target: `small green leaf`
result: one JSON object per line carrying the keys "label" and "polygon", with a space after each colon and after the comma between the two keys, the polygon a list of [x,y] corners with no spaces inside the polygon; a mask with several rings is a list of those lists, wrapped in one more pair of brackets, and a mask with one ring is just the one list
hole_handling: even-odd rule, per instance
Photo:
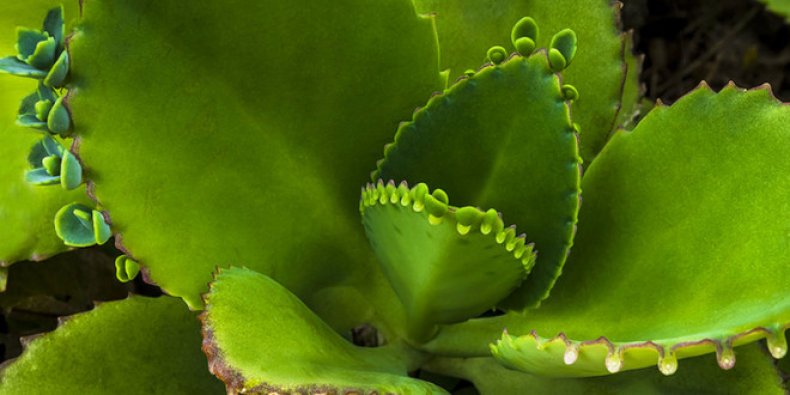
{"label": "small green leaf", "polygon": [[487,52],[487,57],[490,62],[495,64],[499,64],[503,62],[507,57],[507,50],[503,47],[499,46],[495,46],[490,48]]}
{"label": "small green leaf", "polygon": [[36,185],[52,185],[60,183],[61,178],[59,175],[55,176],[51,175],[46,169],[42,168],[37,168],[26,171],[25,176],[25,180],[30,183]]}
{"label": "small green leaf", "polygon": [[410,393],[419,394],[426,393],[447,394],[444,390],[430,383],[408,377],[406,363],[398,357],[396,345],[373,348],[357,347],[341,337],[283,286],[266,276],[247,269],[232,268],[220,271],[206,296],[206,309],[203,315],[204,350],[209,357],[209,369],[226,383],[228,393],[361,393]]}
{"label": "small green leaf", "polygon": [[49,175],[55,176],[59,176],[61,172],[60,170],[61,164],[61,158],[56,155],[51,155],[42,159],[41,163]]}
{"label": "small green leaf", "polygon": [[[518,48],[517,41],[522,38],[529,38],[532,43],[534,48],[535,43],[538,41],[539,31],[538,25],[534,19],[530,17],[524,17],[515,23],[511,31],[511,41],[514,45],[514,47]],[[530,54],[519,51],[523,55],[527,56]]]}
{"label": "small green leaf", "polygon": [[[82,182],[82,169],[81,165],[76,157],[68,151],[64,149],[61,165],[60,174],[62,187],[67,190],[71,190],[77,188]],[[102,233],[102,238],[106,237]],[[101,245],[104,242],[100,242]]]}
{"label": "small green leaf", "polygon": [[48,33],[49,36],[53,38],[57,45],[57,50],[60,51],[64,49],[65,33],[65,27],[63,14],[64,12],[62,5],[49,10],[43,24],[43,30]]}
{"label": "small green leaf", "polygon": [[49,113],[53,105],[53,102],[46,100],[40,100],[36,102],[35,107],[36,118],[42,122],[46,122]]}
{"label": "small green leaf", "polygon": [[70,66],[68,51],[63,51],[49,72],[44,80],[44,84],[50,87],[58,88],[63,86],[69,71],[69,64]]}
{"label": "small green leaf", "polygon": [[47,126],[46,122],[43,122],[36,117],[35,115],[31,114],[22,114],[17,116],[16,125],[29,128],[42,129],[46,130]]}
{"label": "small green leaf", "polygon": [[549,47],[549,57],[552,67],[555,71],[559,71],[569,66],[575,57],[577,48],[577,40],[576,33],[570,29],[563,29],[552,37]]}
{"label": "small green leaf", "polygon": [[55,216],[55,229],[58,236],[63,240],[66,245],[74,247],[85,247],[97,244],[102,244],[106,242],[111,235],[110,228],[103,216],[100,212],[82,204],[76,203],[72,203],[60,209]]}
{"label": "small green leaf", "polygon": [[63,102],[63,98],[61,96],[53,105],[48,117],[47,124],[49,131],[55,134],[63,135],[71,129],[71,117],[68,110]]}
{"label": "small green leaf", "polygon": [[17,58],[22,61],[31,64],[28,60],[36,51],[38,44],[45,41],[50,38],[48,34],[39,30],[21,27],[17,27],[17,41],[16,48],[18,53]]}
{"label": "small green leaf", "polygon": [[94,239],[97,244],[104,244],[112,235],[111,229],[109,225],[106,221],[104,216],[101,212],[97,210],[92,210],[92,219],[94,234]]}
{"label": "small green leaf", "polygon": [[35,50],[25,61],[32,66],[42,70],[48,70],[53,64],[55,60],[57,45],[54,38],[50,37],[45,40],[40,42],[36,45]]}
{"label": "small green leaf", "polygon": [[116,258],[115,262],[116,272],[116,278],[120,281],[125,283],[133,280],[138,274],[140,270],[140,267],[138,263],[130,258],[126,255],[121,255]]}
{"label": "small green leaf", "polygon": [[47,72],[37,69],[18,59],[14,56],[9,56],[11,57],[0,58],[0,73],[5,73],[18,76],[40,79],[46,77]]}

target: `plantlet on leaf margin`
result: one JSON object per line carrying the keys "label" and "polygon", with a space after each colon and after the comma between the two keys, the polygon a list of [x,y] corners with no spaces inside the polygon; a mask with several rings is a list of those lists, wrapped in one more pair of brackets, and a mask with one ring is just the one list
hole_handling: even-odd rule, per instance
{"label": "plantlet on leaf margin", "polygon": [[63,83],[68,67],[68,54],[64,55],[65,28],[63,18],[63,7],[57,7],[49,11],[44,21],[42,30],[23,28],[17,28],[18,41],[16,45],[17,55],[0,59],[0,73],[6,73],[26,77],[44,80],[48,87],[59,87]]}
{"label": "plantlet on leaf margin", "polygon": [[75,156],[53,138],[49,136],[44,136],[40,142],[34,145],[28,158],[29,163],[34,168],[26,173],[26,180],[32,184],[41,185],[48,185],[60,183],[63,188],[67,190],[71,190],[77,188],[82,182],[82,168]]}
{"label": "plantlet on leaf margin", "polygon": [[75,203],[62,207],[55,216],[55,226],[56,232],[66,245],[74,247],[86,247],[98,244],[104,244],[111,236],[110,226],[106,221],[104,215],[99,211],[78,203]]}

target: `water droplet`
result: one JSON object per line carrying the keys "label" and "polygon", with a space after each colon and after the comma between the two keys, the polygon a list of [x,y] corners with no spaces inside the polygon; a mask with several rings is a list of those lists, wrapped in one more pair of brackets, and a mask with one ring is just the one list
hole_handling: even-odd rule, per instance
{"label": "water droplet", "polygon": [[658,367],[662,374],[668,376],[673,374],[677,371],[678,365],[678,361],[676,356],[672,353],[665,352],[664,356],[659,357]]}
{"label": "water droplet", "polygon": [[566,365],[570,365],[574,364],[577,360],[579,355],[579,348],[577,344],[573,343],[570,344],[566,344],[566,349],[564,355],[564,362]]}
{"label": "water droplet", "polygon": [[621,357],[618,352],[613,352],[609,353],[605,359],[605,363],[607,370],[611,373],[615,373],[619,372],[622,368],[623,362]]}
{"label": "water droplet", "polygon": [[724,346],[721,352],[717,353],[717,358],[719,366],[723,369],[726,370],[732,369],[734,366],[736,361],[734,352],[730,346]]}
{"label": "water droplet", "polygon": [[779,333],[772,333],[768,336],[767,341],[768,350],[775,359],[780,359],[787,355],[788,347],[787,341],[783,331],[779,331]]}

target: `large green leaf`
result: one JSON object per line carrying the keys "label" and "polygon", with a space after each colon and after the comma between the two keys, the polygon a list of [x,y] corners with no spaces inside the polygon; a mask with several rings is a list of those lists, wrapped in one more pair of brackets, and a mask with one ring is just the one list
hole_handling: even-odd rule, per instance
{"label": "large green leaf", "polygon": [[[23,98],[36,90],[36,82],[29,79],[0,74],[0,133],[4,141],[0,148],[0,157],[4,161],[0,166],[0,248],[0,265],[7,265],[20,260],[38,260],[65,250],[65,246],[56,235],[53,224],[54,215],[60,207],[73,201],[87,202],[83,188],[67,193],[58,186],[48,187],[29,184],[25,179],[25,172],[30,168],[27,159],[32,147],[41,139],[41,135],[34,130],[15,125],[17,111]],[[48,9],[60,3],[52,0],[39,0],[19,2],[11,1],[0,4],[0,55],[15,54],[15,25],[39,27]],[[76,15],[76,2],[70,2],[65,12]]]}
{"label": "large green leaf", "polygon": [[378,269],[359,222],[356,185],[363,183],[369,170],[364,164],[373,162],[398,123],[444,82],[439,75],[436,43],[431,21],[417,16],[409,0],[279,1],[215,1],[194,3],[187,7],[177,0],[121,2],[94,0],[85,5],[83,22],[71,43],[73,88],[69,102],[80,143],[79,152],[95,185],[95,196],[110,213],[113,226],[134,259],[147,268],[150,278],[170,293],[185,298],[191,307],[201,307],[200,297],[216,265],[243,264],[276,278],[337,327],[347,328],[372,314],[368,302],[352,302],[341,308],[331,304],[334,297],[356,299],[355,287],[369,289],[367,300],[374,304],[381,293],[393,304],[396,299]]}
{"label": "large green leaf", "polygon": [[225,382],[229,393],[356,393],[417,394],[445,392],[432,384],[408,377],[409,359],[392,350],[396,345],[374,348],[358,347],[343,339],[314,314],[295,296],[269,277],[247,269],[232,268],[220,271],[206,297],[206,309],[203,315],[204,350],[208,356],[210,370]]}
{"label": "large green leaf", "polygon": [[440,95],[433,97],[426,106],[415,114],[413,121],[401,124],[393,144],[385,148],[385,157],[373,175],[387,180],[405,180],[412,183],[423,182],[446,191],[457,206],[467,205],[500,210],[535,245],[538,255],[536,266],[523,284],[504,304],[515,309],[534,307],[547,296],[561,270],[572,242],[579,202],[580,164],[576,137],[559,77],[549,69],[546,52],[541,50],[528,57],[515,56],[496,66],[485,67],[471,77],[461,80]]}
{"label": "large green leaf", "polygon": [[493,45],[510,46],[510,27],[523,16],[529,16],[535,19],[540,28],[537,47],[548,47],[552,35],[565,28],[572,28],[578,34],[579,48],[574,64],[564,73],[564,81],[578,87],[581,96],[574,104],[574,121],[581,125],[581,156],[589,163],[603,146],[613,127],[620,104],[622,85],[626,70],[623,60],[623,39],[616,26],[619,6],[609,0],[474,0],[414,0],[419,12],[435,13],[441,51],[442,67],[451,68],[451,78],[455,78],[467,69],[476,69],[485,57],[486,50]]}
{"label": "large green leaf", "polygon": [[92,311],[71,317],[55,331],[30,342],[22,356],[6,367],[2,374],[1,394],[55,393],[60,394],[171,394],[183,393],[198,394],[216,394],[222,392],[222,385],[206,369],[206,358],[200,351],[200,326],[194,313],[189,312],[180,300],[168,297],[156,298],[133,297],[122,301],[101,304]]}
{"label": "large green leaf", "polygon": [[631,131],[616,134],[584,177],[582,187],[585,195],[573,254],[551,297],[541,308],[521,317],[514,315],[460,325],[432,344],[437,351],[452,349],[458,338],[492,339],[495,332],[507,331],[492,351],[509,366],[545,375],[589,376],[659,364],[663,372],[673,373],[677,359],[715,351],[722,368],[730,368],[735,361],[732,347],[767,336],[774,356],[787,354],[782,333],[790,324],[790,292],[782,279],[790,277],[790,200],[786,199],[790,186],[790,162],[786,153],[790,151],[790,107],[776,102],[767,88],[745,92],[731,85],[717,94],[703,85],[670,107],[656,107]]}

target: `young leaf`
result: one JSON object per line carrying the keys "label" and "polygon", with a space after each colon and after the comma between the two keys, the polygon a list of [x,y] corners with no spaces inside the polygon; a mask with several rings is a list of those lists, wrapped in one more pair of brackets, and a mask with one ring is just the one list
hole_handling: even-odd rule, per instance
{"label": "young leaf", "polygon": [[424,182],[432,187],[446,190],[459,206],[467,205],[500,210],[523,232],[539,252],[535,268],[520,288],[502,304],[506,307],[519,310],[537,306],[548,294],[561,270],[571,245],[579,203],[580,161],[576,137],[558,76],[550,71],[545,51],[537,51],[529,57],[515,56],[499,65],[486,67],[470,77],[461,80],[440,95],[432,97],[426,106],[415,113],[413,121],[401,124],[393,143],[385,148],[385,156],[373,175],[382,179],[405,180],[413,183]]}
{"label": "young leaf", "polygon": [[526,245],[523,235],[517,236],[514,226],[505,230],[503,221],[494,209],[484,212],[474,207],[456,207],[449,205],[441,189],[430,193],[426,184],[419,184],[410,190],[404,182],[397,189],[394,183],[384,184],[380,181],[377,187],[371,184],[363,190],[361,202],[362,221],[371,244],[380,260],[386,275],[406,308],[411,338],[415,341],[425,341],[436,333],[436,325],[460,322],[478,315],[491,308],[520,285],[535,262],[535,256],[531,245]]}

